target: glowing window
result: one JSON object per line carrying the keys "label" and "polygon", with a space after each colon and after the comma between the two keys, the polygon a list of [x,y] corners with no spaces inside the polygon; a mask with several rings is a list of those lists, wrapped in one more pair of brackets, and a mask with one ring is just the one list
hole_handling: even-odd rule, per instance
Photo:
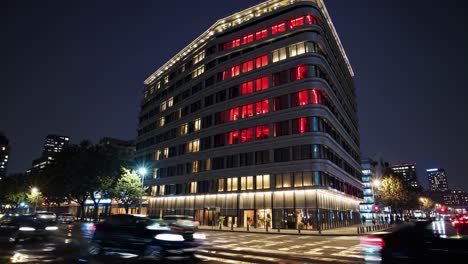
{"label": "glowing window", "polygon": [[267,124],[264,125],[256,126],[256,139],[267,139],[269,136],[269,125]]}
{"label": "glowing window", "polygon": [[246,104],[248,105],[243,105],[241,108],[241,118],[247,118],[253,116],[253,104]]}
{"label": "glowing window", "polygon": [[283,47],[283,48],[278,49],[273,51],[272,54],[272,61],[273,63],[276,62],[287,59],[286,48]]}
{"label": "glowing window", "polygon": [[193,62],[194,66],[196,64],[205,58],[205,51],[203,51],[199,53],[194,57]]}
{"label": "glowing window", "polygon": [[231,77],[232,77],[236,76],[240,74],[240,65],[236,65],[232,67],[231,68]]}
{"label": "glowing window", "polygon": [[289,57],[293,57],[298,55],[306,53],[307,49],[307,47],[306,42],[303,42],[299,43],[291,45],[288,47],[289,51]]}
{"label": "glowing window", "polygon": [[186,135],[188,132],[188,125],[189,124],[185,123],[181,125],[180,130],[180,136]]}
{"label": "glowing window", "polygon": [[290,75],[291,81],[301,80],[307,77],[307,65],[301,65],[296,67],[292,69],[291,68]]}
{"label": "glowing window", "polygon": [[242,71],[243,73],[253,70],[253,60],[251,60],[244,62],[242,65]]}
{"label": "glowing window", "polygon": [[244,95],[249,94],[253,92],[253,81],[249,81],[249,82],[242,83],[241,86],[241,95]]}
{"label": "glowing window", "polygon": [[241,141],[242,143],[252,141],[253,139],[253,128],[249,128],[245,129],[242,129],[241,132]]}
{"label": "glowing window", "polygon": [[224,179],[218,179],[218,191],[224,191]]}
{"label": "glowing window", "polygon": [[266,99],[255,103],[256,107],[256,115],[260,115],[265,114],[269,112],[269,103],[268,99]]}
{"label": "glowing window", "polygon": [[257,175],[256,178],[256,189],[269,189],[270,187],[270,175],[268,174],[264,175]]}
{"label": "glowing window", "polygon": [[190,153],[194,152],[198,152],[199,150],[199,146],[200,140],[198,139],[194,140],[193,140],[188,143],[188,152]]}
{"label": "glowing window", "polygon": [[239,107],[236,107],[229,110],[229,121],[234,121],[239,119]]}
{"label": "glowing window", "polygon": [[161,83],[159,82],[157,82],[156,87],[156,89],[160,89],[161,87]]}
{"label": "glowing window", "polygon": [[231,145],[239,143],[239,132],[237,131],[232,131],[228,133],[228,144]]}
{"label": "glowing window", "polygon": [[167,106],[168,108],[173,106],[173,97],[170,97],[167,101]]}
{"label": "glowing window", "polygon": [[238,178],[228,178],[227,181],[227,191],[237,191],[238,189]]}
{"label": "glowing window", "polygon": [[164,78],[164,82],[166,85],[169,81],[169,76],[165,76]]}
{"label": "glowing window", "polygon": [[252,34],[245,36],[242,38],[242,44],[246,44],[252,42],[254,39],[254,35]]}
{"label": "glowing window", "polygon": [[306,20],[307,24],[317,24],[317,19],[313,16],[309,14],[309,15],[306,16]]}
{"label": "glowing window", "polygon": [[268,65],[268,55],[263,55],[261,56],[260,56],[255,59],[256,63],[256,68],[260,68],[265,66]]}
{"label": "glowing window", "polygon": [[169,150],[170,149],[166,147],[165,149],[164,147],[163,154],[163,158],[168,158]]}
{"label": "glowing window", "polygon": [[156,160],[160,160],[161,158],[161,153],[162,155],[161,150],[157,150],[155,153],[155,155],[154,159]]}
{"label": "glowing window", "polygon": [[271,32],[273,35],[278,33],[283,32],[285,31],[286,27],[285,23],[280,23],[282,24],[278,24],[271,27]]}
{"label": "glowing window", "polygon": [[297,93],[298,99],[297,97],[298,101],[298,103],[301,107],[303,105],[307,105],[309,103],[309,99],[308,92],[306,89],[305,91],[301,91]]}
{"label": "glowing window", "polygon": [[258,91],[264,90],[268,88],[269,84],[268,81],[268,77],[266,76],[259,78],[255,80],[255,90]]}
{"label": "glowing window", "polygon": [[231,44],[231,48],[234,48],[240,46],[240,39],[234,39],[236,40],[232,40]]}
{"label": "glowing window", "polygon": [[163,101],[160,106],[160,110],[161,112],[165,111],[167,107],[166,102],[167,101]]}
{"label": "glowing window", "polygon": [[223,73],[222,79],[225,80],[229,79],[231,77],[230,72],[229,70],[224,70]]}
{"label": "glowing window", "polygon": [[305,133],[310,131],[310,123],[308,118],[304,117],[297,119],[298,125],[298,132],[301,133]]}
{"label": "glowing window", "polygon": [[[197,182],[191,182],[190,185],[190,193],[196,193],[197,191]],[[193,168],[193,166],[191,167]],[[193,169],[191,170],[193,171]]]}
{"label": "glowing window", "polygon": [[165,122],[165,117],[161,117],[159,121],[159,126],[162,127],[164,126]]}
{"label": "glowing window", "polygon": [[165,185],[160,185],[159,188],[159,195],[165,195]]}
{"label": "glowing window", "polygon": [[296,27],[300,26],[304,24],[304,17],[299,17],[301,18],[291,19],[289,22],[289,28],[292,29]]}
{"label": "glowing window", "polygon": [[[192,164],[192,173],[196,173],[199,172],[199,162],[197,161],[193,161]],[[195,183],[195,193],[196,191],[196,181]]]}
{"label": "glowing window", "polygon": [[201,120],[200,118],[196,120],[195,119],[194,126],[194,130],[195,132],[200,130],[201,128]]}
{"label": "glowing window", "polygon": [[194,70],[192,74],[192,77],[195,78],[202,74],[203,73],[205,69],[204,65],[203,65],[199,67]]}
{"label": "glowing window", "polygon": [[259,31],[255,33],[256,37],[256,40],[259,40],[267,37],[267,30],[265,29],[260,31]]}
{"label": "glowing window", "polygon": [[241,177],[241,190],[253,190],[253,176],[248,176],[246,177]]}
{"label": "glowing window", "polygon": [[312,104],[320,104],[322,103],[321,96],[320,92],[316,89],[312,89]]}

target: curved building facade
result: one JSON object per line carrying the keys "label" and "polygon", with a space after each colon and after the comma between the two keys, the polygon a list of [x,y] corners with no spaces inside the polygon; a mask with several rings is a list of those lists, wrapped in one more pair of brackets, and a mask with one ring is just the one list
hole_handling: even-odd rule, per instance
{"label": "curved building facade", "polygon": [[137,162],[146,164],[152,168],[152,175],[144,180],[151,191],[147,206],[149,215],[158,217],[169,214],[192,215],[204,225],[214,224],[223,215],[225,225],[282,228],[294,228],[325,229],[359,223],[359,204],[362,200],[362,190],[356,93],[353,82],[353,72],[324,5],[322,1],[287,1],[271,0],[220,20],[159,69],[146,80],[140,115],[137,145]]}

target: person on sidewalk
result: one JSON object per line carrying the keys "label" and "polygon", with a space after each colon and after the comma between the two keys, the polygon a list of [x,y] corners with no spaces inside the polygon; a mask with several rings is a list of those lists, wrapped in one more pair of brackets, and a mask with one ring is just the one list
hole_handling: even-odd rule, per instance
{"label": "person on sidewalk", "polygon": [[363,215],[362,214],[361,221],[362,219],[362,224],[365,224],[366,222],[366,217]]}

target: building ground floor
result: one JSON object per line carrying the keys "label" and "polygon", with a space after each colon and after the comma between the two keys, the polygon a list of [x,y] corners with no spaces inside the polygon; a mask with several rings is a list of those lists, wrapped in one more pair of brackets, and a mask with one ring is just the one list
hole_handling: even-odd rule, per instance
{"label": "building ground floor", "polygon": [[151,217],[160,218],[166,215],[191,215],[202,225],[214,226],[223,225],[229,227],[243,227],[266,228],[323,230],[353,225],[360,223],[359,204],[362,200],[333,190],[321,189],[298,189],[285,191],[255,192],[212,194],[182,196],[160,197],[148,198],[148,213]]}

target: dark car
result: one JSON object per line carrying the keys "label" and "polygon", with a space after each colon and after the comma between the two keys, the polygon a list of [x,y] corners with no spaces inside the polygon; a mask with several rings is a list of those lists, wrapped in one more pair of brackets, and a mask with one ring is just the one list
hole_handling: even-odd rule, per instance
{"label": "dark car", "polygon": [[5,241],[15,242],[38,237],[47,237],[53,235],[57,233],[58,229],[55,219],[43,219],[40,215],[34,214],[30,214],[28,215],[24,215],[16,216],[12,217],[7,221],[2,222],[0,228],[0,237]]}
{"label": "dark car", "polygon": [[392,230],[384,232],[376,232],[361,238],[361,244],[366,262],[397,263],[423,263],[421,262],[432,263],[442,261],[454,261],[458,259],[468,259],[468,238],[467,234],[460,233],[444,221],[419,221],[402,224]]}
{"label": "dark car", "polygon": [[93,256],[101,254],[117,253],[133,254],[142,259],[151,260],[159,260],[168,256],[181,256],[192,257],[194,253],[202,243],[204,236],[195,232],[191,229],[175,228],[161,220],[156,220],[145,217],[124,214],[110,216],[102,223],[96,224],[94,234],[89,247],[89,254]]}
{"label": "dark car", "polygon": [[60,223],[66,223],[70,224],[74,222],[74,218],[72,214],[68,213],[62,213],[57,216],[57,221]]}

